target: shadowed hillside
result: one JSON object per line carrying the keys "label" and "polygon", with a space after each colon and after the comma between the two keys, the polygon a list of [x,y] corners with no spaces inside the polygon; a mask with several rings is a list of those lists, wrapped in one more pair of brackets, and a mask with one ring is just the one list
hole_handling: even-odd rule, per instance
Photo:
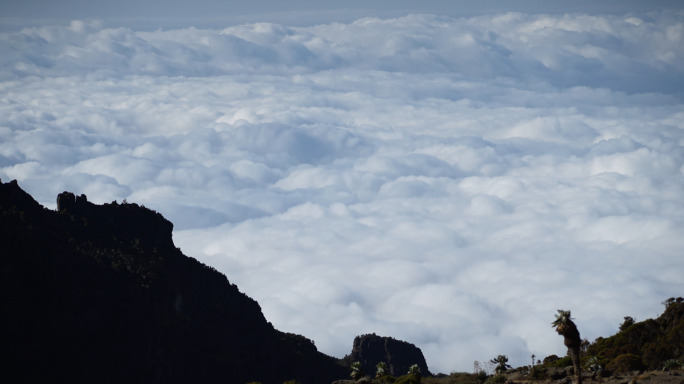
{"label": "shadowed hillside", "polygon": [[681,298],[675,299],[674,298],[665,302],[666,308],[663,314],[655,319],[650,319],[640,322],[635,322],[629,317],[625,318],[626,322],[621,326],[621,331],[608,338],[599,338],[587,348],[587,356],[597,356],[600,363],[611,371],[622,372],[633,370],[648,369],[652,370],[662,368],[666,360],[673,359],[684,361],[684,303]]}
{"label": "shadowed hillside", "polygon": [[279,384],[292,378],[304,383],[326,383],[347,376],[348,372],[331,357],[318,352],[312,341],[302,336],[279,332],[265,319],[257,302],[243,294],[219,272],[181,253],[172,242],[172,224],[158,213],[135,204],[92,204],[83,196],[77,197],[70,193],[59,194],[57,211],[45,209],[13,182],[0,184],[0,239],[2,243],[0,293],[0,367],[4,383],[245,383],[254,381]]}

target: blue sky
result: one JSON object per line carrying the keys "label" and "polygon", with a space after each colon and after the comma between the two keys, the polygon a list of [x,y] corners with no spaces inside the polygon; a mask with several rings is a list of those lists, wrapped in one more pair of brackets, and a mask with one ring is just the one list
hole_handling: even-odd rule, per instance
{"label": "blue sky", "polygon": [[217,268],[260,304],[266,316],[277,328],[311,337],[322,352],[341,357],[350,351],[354,335],[373,332],[406,340],[422,348],[432,372],[469,371],[474,363],[507,354],[514,365],[527,364],[529,355],[565,354],[561,338],[549,326],[557,309],[571,309],[583,336],[591,340],[614,333],[625,315],[641,320],[659,315],[664,298],[682,295],[684,211],[684,12],[678,2],[485,2],[346,2],[343,9],[333,2],[183,3],[182,2],[28,2],[5,4],[0,33],[0,179],[15,179],[42,204],[54,209],[56,195],[67,189],[99,203],[125,199],[156,209],[175,224],[174,241],[185,253]]}
{"label": "blue sky", "polygon": [[521,0],[373,0],[349,0],[345,1],[315,0],[284,1],[280,0],[228,1],[204,0],[191,1],[135,0],[107,1],[102,0],[29,0],[25,1],[5,1],[0,19],[0,26],[7,29],[14,29],[21,25],[50,22],[63,23],[76,19],[83,20],[96,19],[114,23],[119,26],[128,26],[139,30],[186,27],[192,25],[199,28],[219,28],[230,25],[254,22],[271,22],[297,26],[308,26],[321,23],[340,22],[348,23],[363,17],[391,18],[412,13],[424,13],[444,15],[454,17],[470,17],[478,15],[511,12],[557,14],[571,13],[614,14],[684,9],[682,1],[672,0],[643,1],[637,0],[587,0],[565,1]]}

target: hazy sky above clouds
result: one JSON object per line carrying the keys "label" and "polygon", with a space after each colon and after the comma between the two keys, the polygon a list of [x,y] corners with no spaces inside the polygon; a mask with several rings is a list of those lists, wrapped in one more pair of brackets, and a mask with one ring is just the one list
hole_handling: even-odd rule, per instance
{"label": "hazy sky above clouds", "polygon": [[586,13],[591,14],[624,14],[636,12],[665,11],[684,11],[684,3],[679,0],[584,0],[562,1],[534,0],[310,0],[254,0],[248,1],[226,0],[72,0],[24,0],[20,1],[6,1],[1,5],[0,20],[0,30],[18,30],[25,25],[67,24],[72,20],[102,20],[109,24],[143,30],[195,27],[200,28],[224,28],[229,25],[237,25],[245,23],[266,22],[284,24],[290,26],[308,26],[336,22],[349,23],[364,17],[391,18],[422,13],[443,15],[456,18],[498,13],[515,12],[538,14]]}
{"label": "hazy sky above clouds", "polygon": [[350,352],[354,335],[373,332],[418,344],[433,372],[471,371],[473,362],[507,354],[515,366],[527,364],[530,355],[565,354],[562,338],[549,326],[557,309],[571,309],[583,338],[613,335],[625,315],[642,320],[662,313],[661,300],[684,294],[684,99],[684,12],[672,2],[578,2],[551,6],[535,1],[490,2],[491,11],[472,2],[382,2],[339,10],[330,2],[262,2],[263,7],[235,5],[233,19],[220,12],[223,3],[202,2],[203,10],[193,13],[181,2],[104,5],[100,8],[75,0],[58,9],[51,3],[8,4],[0,40],[0,179],[15,179],[42,204],[54,209],[56,195],[67,189],[98,203],[127,199],[159,211],[175,224],[174,241],[185,253],[216,268],[260,303],[267,318],[279,329],[312,337],[320,351],[339,357]]}

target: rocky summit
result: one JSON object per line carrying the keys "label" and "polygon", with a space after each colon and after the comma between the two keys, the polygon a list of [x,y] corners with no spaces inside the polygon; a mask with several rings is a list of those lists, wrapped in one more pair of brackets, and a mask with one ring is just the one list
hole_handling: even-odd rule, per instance
{"label": "rocky summit", "polygon": [[405,375],[408,371],[410,366],[416,364],[420,369],[423,376],[431,376],[425,359],[421,350],[413,344],[390,337],[384,337],[373,334],[359,335],[354,339],[352,351],[343,360],[349,364],[356,361],[360,362],[365,373],[372,374],[376,371],[376,363],[385,362],[389,369],[389,374],[393,376],[398,376]]}

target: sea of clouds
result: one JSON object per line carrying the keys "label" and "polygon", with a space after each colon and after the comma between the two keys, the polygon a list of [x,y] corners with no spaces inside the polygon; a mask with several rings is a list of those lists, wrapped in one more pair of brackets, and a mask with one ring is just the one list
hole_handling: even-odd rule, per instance
{"label": "sea of clouds", "polygon": [[684,13],[663,12],[625,15],[532,15],[513,13],[457,19],[435,15],[410,15],[395,19],[364,18],[348,24],[336,23],[299,28],[260,23],[210,30],[192,28],[144,32],[76,20],[67,26],[44,26],[0,35],[0,179],[15,179],[42,204],[55,209],[55,195],[67,189],[99,203],[125,199],[157,210],[174,223],[174,241],[184,252],[221,271],[244,292],[259,301],[266,316],[278,329],[302,334],[314,340],[320,351],[339,357],[350,352],[354,336],[370,332],[405,340],[422,348],[432,372],[471,371],[473,362],[507,354],[515,366],[529,364],[529,355],[566,354],[562,341],[550,326],[557,309],[571,309],[583,338],[613,335],[625,315],[642,320],[662,313],[661,300],[684,293]]}

